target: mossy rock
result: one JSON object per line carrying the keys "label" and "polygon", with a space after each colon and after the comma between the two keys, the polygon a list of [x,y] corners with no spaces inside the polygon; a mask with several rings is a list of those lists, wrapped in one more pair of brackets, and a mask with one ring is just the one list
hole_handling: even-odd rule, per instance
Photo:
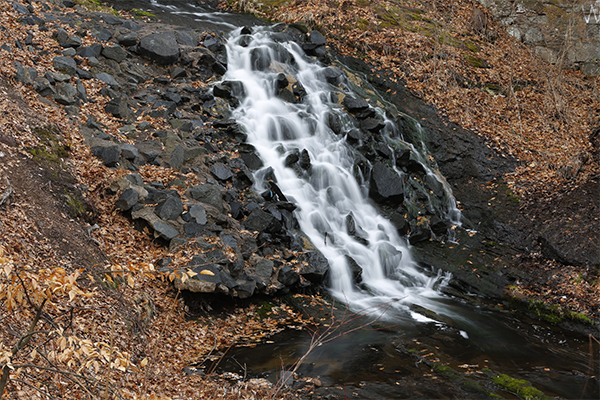
{"label": "mossy rock", "polygon": [[485,60],[481,58],[475,57],[475,56],[471,54],[467,54],[466,53],[465,58],[468,64],[476,68],[491,68],[491,65]]}
{"label": "mossy rock", "polygon": [[158,18],[156,15],[146,11],[140,9],[134,8],[130,11],[133,13],[138,17],[143,17]]}
{"label": "mossy rock", "polygon": [[500,389],[513,393],[526,400],[549,400],[552,398],[547,396],[540,390],[532,386],[529,381],[513,378],[505,374],[500,374],[491,377],[492,382]]}

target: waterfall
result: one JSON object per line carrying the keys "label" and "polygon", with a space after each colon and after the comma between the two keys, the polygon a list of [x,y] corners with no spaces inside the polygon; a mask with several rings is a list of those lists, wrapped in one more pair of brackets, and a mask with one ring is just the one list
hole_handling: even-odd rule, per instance
{"label": "waterfall", "polygon": [[[351,85],[342,75],[333,82],[330,76],[326,77],[327,68],[305,55],[299,45],[264,27],[258,27],[252,35],[240,33],[240,29],[233,32],[227,44],[228,70],[222,80],[232,82],[240,102],[232,114],[246,132],[248,142],[254,146],[267,168],[272,170],[279,187],[287,199],[297,205],[296,215],[302,231],[330,262],[330,290],[335,297],[350,304],[358,310],[398,299],[397,307],[404,308],[409,304],[427,304],[429,299],[440,296],[437,288],[447,277],[424,274],[413,260],[406,240],[399,236],[397,229],[370,204],[365,174],[371,172],[355,169],[356,151],[346,142],[346,135],[333,133],[328,120],[333,115],[337,116],[345,133],[355,128],[351,118],[340,104],[344,96],[360,97],[352,92]],[[404,142],[391,121],[385,118],[384,136],[409,148],[423,158],[422,150]],[[301,94],[302,101],[293,101],[277,93],[286,85]],[[436,170],[425,166],[427,174],[445,184],[445,190],[450,191],[444,179]],[[447,219],[458,221],[456,206],[450,202]],[[267,188],[258,171],[256,189],[261,191]],[[357,266],[362,270],[362,282],[358,286],[355,281]],[[288,167],[290,158],[299,158],[302,166]],[[374,112],[384,118],[384,111],[374,107]]]}

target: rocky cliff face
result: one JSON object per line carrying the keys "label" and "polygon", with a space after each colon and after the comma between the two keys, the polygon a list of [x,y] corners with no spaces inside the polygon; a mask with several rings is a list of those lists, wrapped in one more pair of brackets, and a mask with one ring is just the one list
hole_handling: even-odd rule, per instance
{"label": "rocky cliff face", "polygon": [[567,2],[562,2],[558,0],[477,0],[491,12],[492,16],[506,26],[509,34],[532,48],[537,55],[548,62],[566,67],[580,68],[585,75],[600,75],[600,1],[586,0],[575,0]]}

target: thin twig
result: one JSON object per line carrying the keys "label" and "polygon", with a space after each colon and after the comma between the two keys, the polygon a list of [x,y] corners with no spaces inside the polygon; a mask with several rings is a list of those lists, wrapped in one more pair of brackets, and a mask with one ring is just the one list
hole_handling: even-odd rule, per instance
{"label": "thin twig", "polygon": [[8,185],[9,186],[0,197],[0,206],[2,206],[4,202],[8,199],[13,192],[14,190],[13,186],[10,183],[7,177],[5,178]]}

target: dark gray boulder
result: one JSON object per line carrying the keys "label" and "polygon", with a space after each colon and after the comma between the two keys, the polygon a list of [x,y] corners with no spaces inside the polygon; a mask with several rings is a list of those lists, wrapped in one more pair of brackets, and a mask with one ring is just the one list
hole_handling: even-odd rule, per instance
{"label": "dark gray boulder", "polygon": [[113,167],[119,162],[121,154],[121,150],[120,146],[116,143],[102,140],[95,143],[91,148],[92,154],[97,157],[100,158],[107,167]]}
{"label": "dark gray boulder", "polygon": [[222,212],[223,210],[223,199],[221,191],[219,187],[215,185],[207,184],[201,184],[195,186],[191,188],[186,192],[187,196],[195,200],[214,206],[218,210]]}
{"label": "dark gray boulder", "polygon": [[192,220],[196,222],[196,223],[200,225],[204,225],[207,224],[207,217],[205,208],[198,204],[194,204],[190,206],[189,205],[188,213]]}
{"label": "dark gray boulder", "polygon": [[299,273],[303,277],[313,283],[318,284],[322,283],[325,279],[329,270],[329,264],[324,255],[318,252],[309,252],[297,256],[301,266]]}
{"label": "dark gray boulder", "polygon": [[113,76],[107,73],[103,72],[95,75],[96,79],[97,79],[107,84],[116,88],[120,86],[119,84]]}
{"label": "dark gray boulder", "polygon": [[141,38],[138,48],[139,54],[152,60],[159,64],[166,65],[175,63],[178,59],[180,54],[180,48],[174,32],[168,31],[169,32],[154,33]]}
{"label": "dark gray boulder", "polygon": [[193,30],[189,28],[188,29],[182,28],[184,29],[179,29],[175,31],[176,39],[179,44],[183,46],[187,46],[194,47],[198,46],[199,42],[199,35]]}
{"label": "dark gray boulder", "polygon": [[132,161],[139,157],[139,150],[134,145],[127,143],[122,143],[121,146],[122,157],[128,160]]}
{"label": "dark gray boulder", "polygon": [[76,74],[76,69],[77,65],[75,60],[70,57],[61,56],[53,58],[53,67],[57,70],[64,73],[72,76]]}
{"label": "dark gray boulder", "polygon": [[128,52],[119,45],[113,45],[115,46],[108,47],[104,47],[102,51],[102,55],[108,59],[114,60],[115,61],[119,63],[126,59],[128,54]]}
{"label": "dark gray boulder", "polygon": [[300,276],[292,267],[288,265],[284,265],[279,271],[277,280],[282,284],[289,287],[296,285],[300,280]]}
{"label": "dark gray boulder", "polygon": [[222,164],[216,164],[211,166],[210,171],[214,177],[221,181],[227,181],[231,179],[233,175],[233,174],[230,169],[226,166]]}
{"label": "dark gray boulder", "polygon": [[354,98],[350,96],[345,96],[342,102],[342,103],[347,110],[351,113],[357,113],[365,110],[369,108],[369,104],[363,99],[359,98],[359,99]]}
{"label": "dark gray boulder", "polygon": [[274,262],[271,260],[265,258],[261,258],[256,264],[254,268],[256,274],[265,282],[269,282],[271,277],[274,272]]}
{"label": "dark gray boulder", "polygon": [[398,205],[402,202],[404,197],[403,190],[404,186],[402,178],[397,173],[380,162],[376,162],[371,173],[370,195],[374,200],[384,205]]}
{"label": "dark gray boulder", "polygon": [[169,224],[165,222],[156,222],[152,225],[155,231],[155,236],[159,236],[169,241],[179,235],[179,231]]}
{"label": "dark gray boulder", "polygon": [[117,201],[116,204],[117,207],[124,211],[131,209],[138,201],[139,197],[138,193],[133,189],[126,189],[121,195]]}
{"label": "dark gray boulder", "polygon": [[[243,222],[245,227],[250,231],[267,232],[273,231],[275,228],[276,222],[278,222],[274,216],[266,212],[259,208],[253,210]],[[278,226],[281,227],[281,225]]]}
{"label": "dark gray boulder", "polygon": [[166,199],[162,201],[155,207],[154,211],[156,215],[165,220],[174,220],[182,214],[183,210],[183,206],[182,202],[180,198],[175,196],[171,196]]}
{"label": "dark gray boulder", "polygon": [[122,46],[127,46],[125,47],[133,46],[137,43],[139,39],[139,35],[135,32],[131,32],[129,33],[122,34],[117,37],[117,39],[118,43]]}

